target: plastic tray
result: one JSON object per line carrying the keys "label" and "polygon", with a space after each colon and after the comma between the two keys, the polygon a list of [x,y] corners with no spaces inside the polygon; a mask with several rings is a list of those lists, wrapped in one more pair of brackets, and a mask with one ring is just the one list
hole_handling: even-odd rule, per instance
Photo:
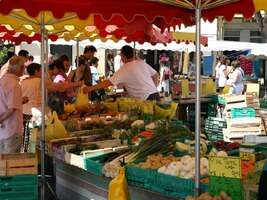
{"label": "plastic tray", "polygon": [[36,175],[18,175],[16,176],[1,176],[0,179],[0,188],[4,186],[6,187],[9,186],[18,186],[33,185],[37,185],[38,183],[38,179]]}
{"label": "plastic tray", "polygon": [[[172,197],[179,198],[183,199],[190,195],[194,195],[194,191],[195,183],[193,179],[185,179],[160,173],[157,173],[156,178],[156,184],[152,185],[151,189],[155,191]],[[204,191],[208,191],[208,185],[206,184],[201,184],[201,190]]]}
{"label": "plastic tray", "polygon": [[254,108],[232,108],[231,111],[231,117],[233,118],[237,118],[252,117],[250,118],[256,117],[256,112]]}
{"label": "plastic tray", "polygon": [[147,189],[151,189],[152,185],[155,184],[156,180],[156,176],[157,172],[156,170],[139,168],[134,165],[127,165],[126,168],[126,172],[127,182],[132,185],[142,187]]}
{"label": "plastic tray", "polygon": [[108,154],[106,154],[98,156],[85,159],[85,169],[91,173],[97,175],[97,176],[101,176],[102,174],[102,169],[104,164],[103,162],[108,156]]}

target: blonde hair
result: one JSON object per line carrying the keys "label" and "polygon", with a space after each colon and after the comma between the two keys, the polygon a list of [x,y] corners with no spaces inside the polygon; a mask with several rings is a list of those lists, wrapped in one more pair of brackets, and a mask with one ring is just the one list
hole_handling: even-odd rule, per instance
{"label": "blonde hair", "polygon": [[23,70],[25,61],[25,58],[21,56],[13,56],[9,61],[8,68],[8,72],[11,73],[15,73],[19,70]]}

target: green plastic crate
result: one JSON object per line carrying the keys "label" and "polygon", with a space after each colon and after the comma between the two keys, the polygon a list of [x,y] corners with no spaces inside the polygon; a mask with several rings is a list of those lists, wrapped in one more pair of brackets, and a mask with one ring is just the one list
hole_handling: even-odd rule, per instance
{"label": "green plastic crate", "polygon": [[261,99],[260,102],[260,108],[267,108],[267,100]]}
{"label": "green plastic crate", "polygon": [[[185,179],[160,173],[157,173],[156,176],[156,184],[153,184],[151,188],[152,190],[166,195],[169,196],[181,199],[183,199],[190,195],[194,195],[194,191],[195,183],[193,179]],[[208,185],[204,184],[201,184],[201,189],[203,192],[208,191]]]}
{"label": "green plastic crate", "polygon": [[225,119],[212,117],[210,117],[206,119],[205,123],[205,127],[204,129],[208,139],[211,141],[222,140],[223,138],[223,128],[225,128],[227,127]]}
{"label": "green plastic crate", "polygon": [[218,96],[218,104],[225,105],[226,105],[226,101],[224,97]]}
{"label": "green plastic crate", "polygon": [[19,175],[15,176],[4,176],[0,177],[0,199],[3,200],[38,200],[38,179],[37,175]]}
{"label": "green plastic crate", "polygon": [[0,177],[0,188],[4,186],[18,186],[33,185],[37,185],[38,183],[38,177],[35,175],[18,175],[16,176],[6,176]]}
{"label": "green plastic crate", "polygon": [[103,154],[105,155],[95,156],[97,157],[86,158],[85,161],[85,169],[91,173],[97,175],[97,176],[101,176],[102,174],[102,170],[104,163],[103,161],[110,155],[107,154]]}
{"label": "green plastic crate", "polygon": [[28,186],[5,186],[0,188],[0,199],[3,200],[12,200],[29,199],[38,199],[38,185],[30,185]]}
{"label": "green plastic crate", "polygon": [[231,109],[231,116],[232,118],[236,118],[251,117],[251,118],[256,117],[256,112],[254,108],[235,108]]}
{"label": "green plastic crate", "polygon": [[151,187],[156,181],[156,176],[157,172],[156,170],[139,168],[134,165],[126,165],[126,172],[127,182],[132,185],[145,188],[146,189],[151,189]]}

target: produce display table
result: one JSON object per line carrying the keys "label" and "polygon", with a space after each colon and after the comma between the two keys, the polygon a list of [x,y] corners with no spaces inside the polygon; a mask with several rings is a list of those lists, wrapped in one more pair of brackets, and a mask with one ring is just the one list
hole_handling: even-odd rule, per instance
{"label": "produce display table", "polygon": [[[110,179],[106,178],[102,176],[97,176],[90,173],[84,170],[74,166],[72,166],[62,161],[55,159],[56,185],[56,189],[57,195],[60,200],[92,200],[90,199],[99,200],[104,200],[108,199],[108,186]],[[140,188],[129,186],[129,190],[131,199],[136,200],[150,200],[154,199],[159,200],[176,200],[173,198],[169,197],[150,191]]]}

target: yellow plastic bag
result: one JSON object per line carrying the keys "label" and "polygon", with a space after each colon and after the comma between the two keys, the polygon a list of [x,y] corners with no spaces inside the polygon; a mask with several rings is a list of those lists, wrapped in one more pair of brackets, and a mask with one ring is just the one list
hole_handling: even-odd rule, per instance
{"label": "yellow plastic bag", "polygon": [[230,93],[231,86],[227,85],[226,84],[224,88],[221,93],[222,94],[224,94],[225,95]]}
{"label": "yellow plastic bag", "polygon": [[123,168],[121,168],[118,176],[111,181],[109,185],[109,191],[108,200],[130,200],[130,197],[128,189],[127,181],[125,175],[125,169]]}
{"label": "yellow plastic bag", "polygon": [[70,103],[66,101],[64,103],[64,111],[66,114],[70,114],[74,112],[75,110],[75,105]]}
{"label": "yellow plastic bag", "polygon": [[76,98],[75,108],[80,111],[88,109],[89,102],[88,95],[83,93],[83,86],[79,91]]}
{"label": "yellow plastic bag", "polygon": [[60,120],[59,120],[56,112],[54,110],[51,117],[50,115],[50,117],[47,122],[45,132],[47,142],[48,141],[53,140],[51,139],[56,139],[65,138],[69,137],[69,135],[66,130],[64,126]]}
{"label": "yellow plastic bag", "polygon": [[121,112],[128,112],[132,110],[137,109],[139,108],[140,102],[138,99],[130,98],[121,98],[117,100],[120,113]]}
{"label": "yellow plastic bag", "polygon": [[154,102],[152,101],[142,101],[140,104],[140,105],[142,112],[142,113],[146,114],[150,114],[153,115],[154,113]]}
{"label": "yellow plastic bag", "polygon": [[105,102],[103,103],[104,105],[108,110],[109,111],[114,112],[118,112],[119,108],[118,110],[118,103],[116,102]]}
{"label": "yellow plastic bag", "polygon": [[155,117],[159,119],[167,119],[165,118],[171,119],[175,117],[176,113],[176,112],[178,105],[177,103],[172,102],[170,108],[168,109],[164,109],[159,106],[155,104],[154,108],[155,110]]}

